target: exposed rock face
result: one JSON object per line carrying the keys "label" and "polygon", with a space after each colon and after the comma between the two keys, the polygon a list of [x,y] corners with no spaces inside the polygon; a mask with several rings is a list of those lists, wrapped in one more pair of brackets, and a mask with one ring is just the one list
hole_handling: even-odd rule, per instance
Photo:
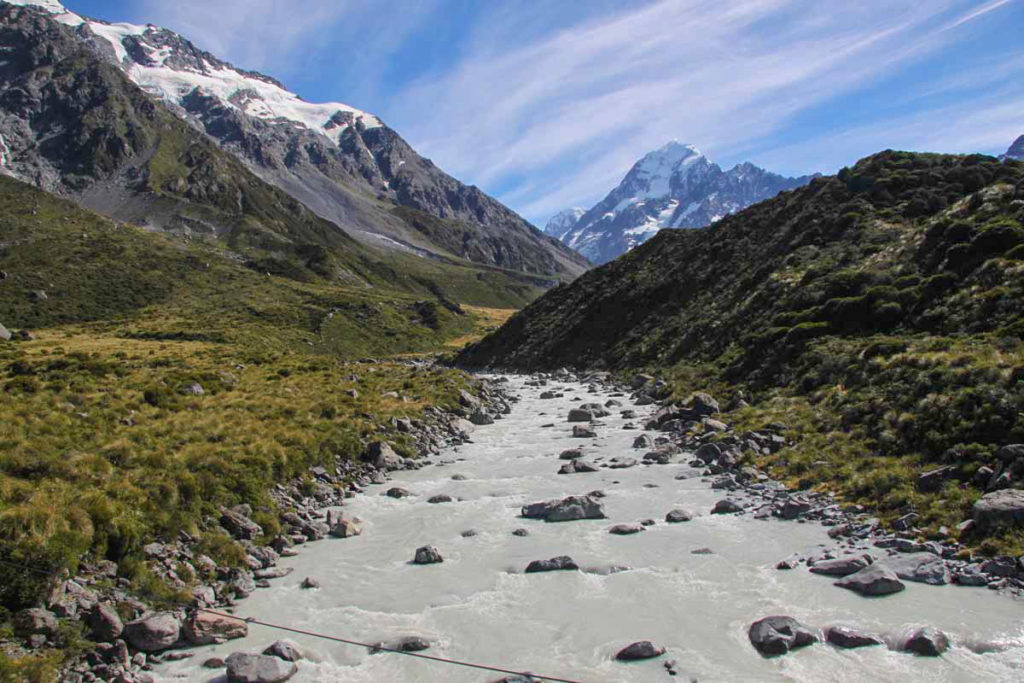
{"label": "exposed rock face", "polygon": [[899,554],[885,559],[882,563],[896,573],[900,579],[935,585],[944,585],[949,583],[951,579],[950,571],[941,557],[929,552],[916,552]]}
{"label": "exposed rock face", "polygon": [[818,642],[818,636],[791,617],[785,616],[769,616],[755,622],[749,627],[748,636],[751,643],[763,656],[770,657],[785,654],[792,650]]}
{"label": "exposed rock face", "polygon": [[[9,72],[26,73],[24,59],[64,59],[68,45],[89,58],[88,69],[109,83],[114,76],[127,83],[148,103],[149,113],[127,106],[122,122],[98,119],[112,113],[89,99],[93,84],[63,80],[60,68],[54,72],[49,93],[27,78],[24,97],[3,107],[14,116],[2,123],[7,165],[17,176],[36,181],[44,189],[76,193],[89,189],[88,198],[96,207],[127,215],[133,203],[152,200],[141,194],[115,207],[119,191],[137,189],[138,172],[117,180],[120,162],[147,155],[155,141],[145,120],[148,114],[174,118],[208,146],[233,160],[238,170],[279,192],[283,205],[302,203],[316,214],[368,242],[413,253],[452,254],[476,262],[551,279],[571,279],[586,269],[586,260],[475,187],[463,185],[417,154],[400,136],[374,116],[340,103],[307,103],[270,77],[236,68],[171,31],[159,27],[118,24],[118,31],[67,12],[59,24],[40,11],[3,7],[8,23],[15,17],[28,40],[15,42],[17,58]],[[153,190],[196,196],[213,191],[216,183],[196,183],[197,177],[184,174]],[[187,213],[163,215],[159,223],[201,231],[210,229],[209,215],[189,223]],[[90,163],[97,165],[110,185],[103,189],[86,188]],[[79,112],[60,106],[68,102],[87,110]],[[73,114],[64,121],[54,120],[54,113]],[[41,44],[51,49],[33,51]]]}

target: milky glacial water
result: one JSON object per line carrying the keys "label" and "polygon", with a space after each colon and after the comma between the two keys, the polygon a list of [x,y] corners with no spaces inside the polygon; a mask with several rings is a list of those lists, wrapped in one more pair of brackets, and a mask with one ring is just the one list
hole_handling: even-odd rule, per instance
{"label": "milky glacial water", "polygon": [[[832,543],[820,525],[707,513],[723,495],[698,478],[676,481],[675,475],[690,468],[683,464],[643,466],[585,474],[558,475],[560,451],[583,444],[590,459],[643,455],[630,447],[638,431],[625,430],[617,407],[598,429],[597,439],[573,439],[566,415],[578,402],[607,401],[611,392],[591,394],[580,384],[565,384],[565,399],[539,400],[539,393],[552,387],[527,387],[524,378],[512,377],[510,385],[522,398],[508,417],[474,431],[473,441],[434,459],[455,462],[394,474],[391,484],[371,487],[342,510],[364,521],[363,535],[302,545],[300,556],[280,561],[296,571],[240,603],[236,614],[364,642],[386,641],[402,635],[419,635],[435,642],[429,654],[582,681],[853,681],[1024,681],[1024,604],[986,589],[909,583],[905,592],[881,598],[863,598],[801,568],[780,572],[773,567],[782,558]],[[159,669],[162,680],[217,680],[224,673],[199,668],[205,658],[262,649],[278,638],[293,638],[318,660],[301,662],[297,681],[492,681],[502,676],[283,633],[253,624],[248,638],[197,650],[195,658]],[[775,659],[762,659],[747,641],[749,623],[770,614],[787,614],[815,628],[839,622],[879,633],[897,633],[916,625],[932,625],[948,633],[955,645],[940,659],[921,658],[880,647],[843,651],[821,643]],[[522,504],[596,490],[605,490],[606,520],[547,523],[518,517]],[[627,565],[633,570],[606,575],[581,572],[521,573],[529,561],[568,554],[583,568]],[[614,662],[614,654],[628,643],[646,638],[669,649],[660,659],[628,664]],[[610,525],[654,517],[658,524],[632,536],[609,535]],[[446,560],[439,565],[410,565],[416,547],[437,545]],[[970,639],[1009,644],[1006,651],[977,655],[961,644]],[[667,525],[663,515],[679,506],[699,515],[689,523]],[[415,496],[396,500],[382,494],[394,484],[409,489]],[[298,585],[307,575],[321,582],[320,590],[302,590]],[[458,501],[431,505],[426,499],[444,492]],[[662,663],[676,659],[679,676],[671,678]],[[636,408],[639,426],[653,408]],[[525,538],[511,534],[520,526],[530,531]],[[706,546],[715,554],[695,555],[692,551]]]}

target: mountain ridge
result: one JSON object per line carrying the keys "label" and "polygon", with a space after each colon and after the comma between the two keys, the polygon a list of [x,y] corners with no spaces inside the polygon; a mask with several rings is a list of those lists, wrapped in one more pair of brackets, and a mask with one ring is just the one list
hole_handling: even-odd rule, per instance
{"label": "mountain ridge", "polygon": [[817,175],[788,178],[767,171],[748,162],[741,163],[726,171],[709,159],[693,145],[671,141],[659,149],[649,152],[633,165],[616,188],[580,217],[572,227],[562,230],[560,239],[596,263],[606,263],[649,239],[662,228],[694,228],[707,226],[727,215],[752,204],[805,184]]}
{"label": "mountain ridge", "polygon": [[[279,81],[259,73],[241,70],[201,49],[174,32],[151,25],[111,24],[82,17],[51,1],[42,6],[21,0],[4,4],[35,10],[66,26],[100,58],[120,69],[131,81],[168,106],[171,111],[240,160],[261,179],[281,189],[357,239],[376,248],[392,248],[444,258],[451,256],[555,279],[571,279],[587,268],[586,261],[474,186],[463,185],[417,154],[402,138],[373,115],[340,103],[312,104],[285,90]],[[448,222],[459,239],[438,240],[453,231],[424,231],[395,214],[395,207],[413,208]]]}

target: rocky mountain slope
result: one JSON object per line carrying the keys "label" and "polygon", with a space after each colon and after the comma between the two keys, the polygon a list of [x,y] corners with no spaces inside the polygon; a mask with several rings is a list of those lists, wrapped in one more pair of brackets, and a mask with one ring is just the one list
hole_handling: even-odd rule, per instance
{"label": "rocky mountain slope", "polygon": [[551,218],[545,226],[544,232],[561,241],[566,235],[586,212],[586,209],[579,207],[574,207],[560,212]]}
{"label": "rocky mountain slope", "polygon": [[[888,151],[725,218],[704,231],[665,231],[621,258],[552,291],[513,317],[506,325],[460,354],[462,364],[534,369],[568,366],[619,369],[651,368],[675,378],[677,395],[712,386],[734,409],[749,405],[740,422],[753,428],[772,422],[789,426],[788,435],[803,446],[772,460],[779,472],[800,487],[826,483],[852,500],[879,507],[892,519],[912,512],[948,534],[980,492],[1024,483],[1024,463],[1004,459],[1004,447],[1024,440],[1024,163],[981,156],[949,156]],[[1024,548],[1024,531],[1010,530],[1007,545]]]}
{"label": "rocky mountain slope", "polygon": [[632,167],[620,184],[595,206],[581,215],[572,226],[566,226],[566,217],[560,213],[556,237],[597,263],[608,262],[649,239],[661,229],[703,227],[750,205],[805,184],[814,176],[788,178],[767,171],[749,163],[742,163],[725,172],[694,147],[673,141],[646,155]]}
{"label": "rocky mountain slope", "polygon": [[[570,279],[587,268],[584,259],[541,233],[523,219],[476,188],[463,185],[414,152],[403,139],[374,116],[340,103],[313,104],[304,101],[271,78],[238,69],[197,47],[175,33],[158,27],[103,23],[78,16],[52,1],[40,8],[35,2],[2,3],[5,23],[15,22],[18,36],[9,32],[10,49],[25,49],[49,27],[44,20],[30,28],[23,14],[40,14],[63,26],[61,57],[65,57],[72,41],[88,47],[93,59],[113,66],[174,114],[242,162],[250,171],[361,241],[379,247],[442,257],[455,257],[553,279]],[[13,122],[4,137],[4,163],[9,172],[37,182],[45,189],[80,194],[83,189],[74,177],[63,179],[68,170],[39,160],[41,132]],[[125,202],[118,196],[119,184],[108,177],[110,186],[92,193],[87,204],[114,213]],[[135,135],[135,128],[128,125],[111,134],[117,138]],[[75,68],[100,68],[82,55]],[[134,141],[117,139],[107,143],[130,148]],[[33,118],[55,118],[37,106]],[[16,81],[22,72],[8,67],[8,78]],[[6,113],[20,119],[27,113],[16,108]],[[52,93],[53,99],[72,95],[64,91]],[[16,10],[13,5],[27,5],[27,10]],[[78,159],[87,166],[92,159]]]}
{"label": "rocky mountain slope", "polygon": [[1024,135],[1021,135],[1012,143],[1005,154],[1000,157],[1001,159],[1024,160]]}

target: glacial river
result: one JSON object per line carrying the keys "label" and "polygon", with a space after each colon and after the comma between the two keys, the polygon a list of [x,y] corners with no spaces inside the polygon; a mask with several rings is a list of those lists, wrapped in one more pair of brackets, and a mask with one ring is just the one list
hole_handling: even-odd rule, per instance
{"label": "glacial river", "polygon": [[[239,603],[236,614],[364,642],[388,641],[408,634],[432,640],[428,654],[581,681],[964,681],[1024,681],[1024,604],[986,589],[909,583],[905,592],[873,600],[833,586],[831,578],[810,574],[803,566],[789,572],[774,569],[778,560],[832,543],[820,525],[707,514],[723,495],[698,478],[675,480],[685,464],[655,465],[558,476],[560,451],[583,445],[589,459],[643,455],[630,447],[639,431],[624,430],[620,409],[633,407],[625,395],[593,439],[572,439],[567,411],[580,402],[607,401],[609,393],[588,394],[585,386],[564,384],[565,398],[541,401],[538,394],[553,387],[530,387],[514,376],[509,385],[522,397],[509,416],[474,431],[473,441],[433,459],[451,463],[393,474],[393,481],[352,499],[343,513],[363,519],[363,535],[347,539],[329,539],[299,547],[302,555],[280,561],[296,571]],[[200,668],[206,658],[262,649],[279,638],[292,638],[316,660],[301,662],[295,681],[383,682],[388,681],[494,681],[499,675],[287,634],[254,624],[247,638],[196,650],[195,658],[159,668],[160,680],[223,680],[223,672]],[[934,625],[949,634],[954,645],[942,658],[928,659],[877,647],[843,651],[821,643],[775,659],[763,659],[747,641],[749,623],[770,614],[787,614],[814,628],[841,623],[880,633],[897,633],[915,625]],[[603,490],[607,520],[548,523],[518,517],[522,504],[597,490]],[[575,571],[523,574],[529,561],[569,554],[583,569],[623,565],[633,569],[606,575]],[[647,639],[668,649],[663,658],[628,664],[613,661],[615,653],[630,642]],[[644,532],[626,537],[608,534],[609,526],[648,518],[658,521]],[[417,547],[430,544],[442,551],[444,563],[420,566],[409,563]],[[1002,653],[976,654],[961,643],[974,639],[1011,645]],[[663,516],[677,506],[697,514],[691,522],[668,525]],[[396,500],[382,494],[391,486],[407,487],[414,496]],[[428,504],[428,497],[444,493],[457,498],[454,503]],[[305,591],[298,586],[305,577],[317,578],[322,588]],[[634,422],[641,426],[654,407],[640,407]],[[671,677],[662,664],[676,659],[679,676]],[[528,536],[512,535],[517,527],[529,530]],[[710,548],[714,554],[692,554],[698,548]]]}

